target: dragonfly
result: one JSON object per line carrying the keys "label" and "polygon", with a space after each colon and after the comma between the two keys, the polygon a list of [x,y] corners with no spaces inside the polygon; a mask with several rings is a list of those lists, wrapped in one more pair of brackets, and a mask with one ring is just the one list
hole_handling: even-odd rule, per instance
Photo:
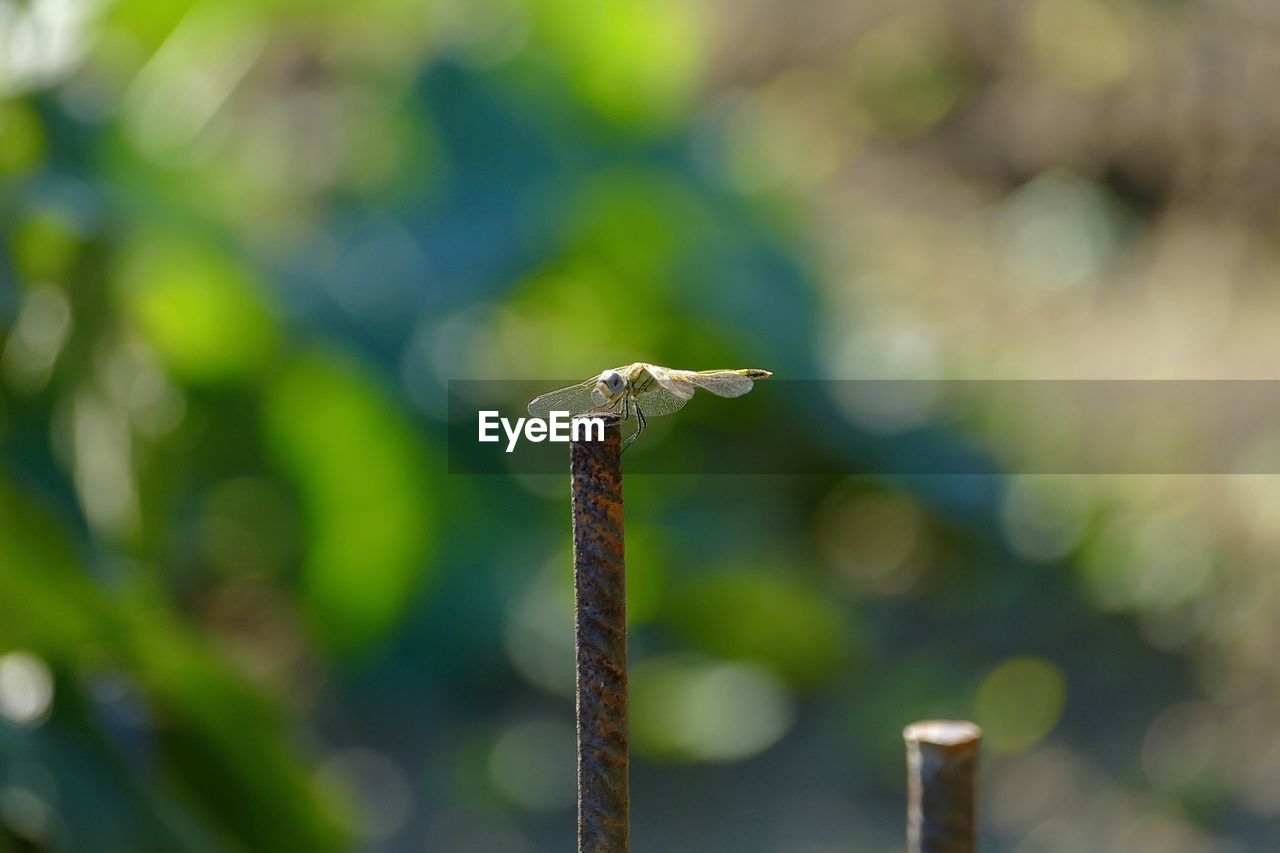
{"label": "dragonfly", "polygon": [[636,428],[623,442],[624,451],[645,430],[648,417],[666,415],[679,410],[701,389],[721,397],[732,398],[742,396],[751,390],[755,381],[773,375],[770,371],[759,369],[728,369],[696,371],[674,369],[641,362],[609,369],[582,382],[538,396],[528,403],[529,414],[546,419],[554,412],[568,412],[571,416],[595,413],[616,413],[628,421],[634,413]]}

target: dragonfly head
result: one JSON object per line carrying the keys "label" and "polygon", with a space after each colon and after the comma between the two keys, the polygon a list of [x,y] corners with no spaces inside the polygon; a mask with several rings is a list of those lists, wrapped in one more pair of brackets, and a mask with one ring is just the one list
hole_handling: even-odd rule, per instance
{"label": "dragonfly head", "polygon": [[608,371],[601,374],[597,383],[597,390],[602,393],[609,399],[615,398],[625,390],[626,383],[625,379],[618,371]]}

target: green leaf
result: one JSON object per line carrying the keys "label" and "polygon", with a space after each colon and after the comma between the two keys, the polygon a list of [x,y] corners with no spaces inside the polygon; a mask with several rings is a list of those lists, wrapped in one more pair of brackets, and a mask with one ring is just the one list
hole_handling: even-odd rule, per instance
{"label": "green leaf", "polygon": [[421,442],[404,414],[377,390],[377,382],[356,364],[328,352],[306,355],[287,366],[267,394],[266,427],[271,451],[298,489],[306,519],[306,554],[302,580],[302,603],[315,635],[330,648],[347,653],[359,651],[384,636],[403,614],[427,567],[436,513],[435,501],[427,486],[429,470]]}

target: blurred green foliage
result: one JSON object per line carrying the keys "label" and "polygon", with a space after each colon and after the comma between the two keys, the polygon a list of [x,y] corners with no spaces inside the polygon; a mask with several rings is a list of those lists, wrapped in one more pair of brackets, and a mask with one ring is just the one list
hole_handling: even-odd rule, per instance
{"label": "blurred green foliage", "polygon": [[[758,366],[788,378],[1113,375],[1231,374],[1273,362],[1269,276],[1276,266],[1272,38],[1247,13],[1157,2],[932,2],[694,4],[677,0],[374,0],[364,3],[221,0],[0,0],[0,851],[564,850],[573,837],[572,608],[565,478],[447,474],[447,381],[470,378],[570,379],[641,359],[683,367]],[[903,724],[928,716],[972,717],[988,728],[986,836],[992,850],[1260,850],[1280,809],[1274,739],[1276,490],[1262,481],[1196,484],[1174,478],[827,477],[634,478],[627,485],[637,850],[900,850]],[[878,461],[954,452],[933,402],[809,399],[804,382],[757,391],[791,395],[803,429],[765,422],[748,398],[738,410],[759,451],[874,471]],[[1056,454],[1072,412],[1016,411],[994,398],[964,418],[994,469]],[[659,422],[633,452],[696,460],[717,446],[679,446]],[[1156,412],[1134,434],[1177,441]]]}
{"label": "blurred green foliage", "polygon": [[309,548],[300,583],[300,605],[317,637],[338,651],[356,652],[377,640],[396,624],[420,579],[435,537],[435,501],[425,485],[441,475],[429,467],[405,417],[375,391],[376,381],[359,368],[336,357],[316,353],[286,366],[267,393],[265,418],[269,444],[298,491]]}

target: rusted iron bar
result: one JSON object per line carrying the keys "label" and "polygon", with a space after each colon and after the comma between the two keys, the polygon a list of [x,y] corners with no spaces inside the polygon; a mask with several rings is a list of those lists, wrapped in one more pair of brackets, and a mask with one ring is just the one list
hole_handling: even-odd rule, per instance
{"label": "rusted iron bar", "polygon": [[973,853],[976,849],[976,782],[981,730],[976,724],[965,721],[940,721],[917,722],[907,726],[903,733],[907,749],[908,775],[908,853]]}
{"label": "rusted iron bar", "polygon": [[616,414],[605,417],[604,441],[574,440],[571,446],[577,690],[578,850],[582,853],[627,853],[629,849],[629,756],[626,613],[620,425]]}

